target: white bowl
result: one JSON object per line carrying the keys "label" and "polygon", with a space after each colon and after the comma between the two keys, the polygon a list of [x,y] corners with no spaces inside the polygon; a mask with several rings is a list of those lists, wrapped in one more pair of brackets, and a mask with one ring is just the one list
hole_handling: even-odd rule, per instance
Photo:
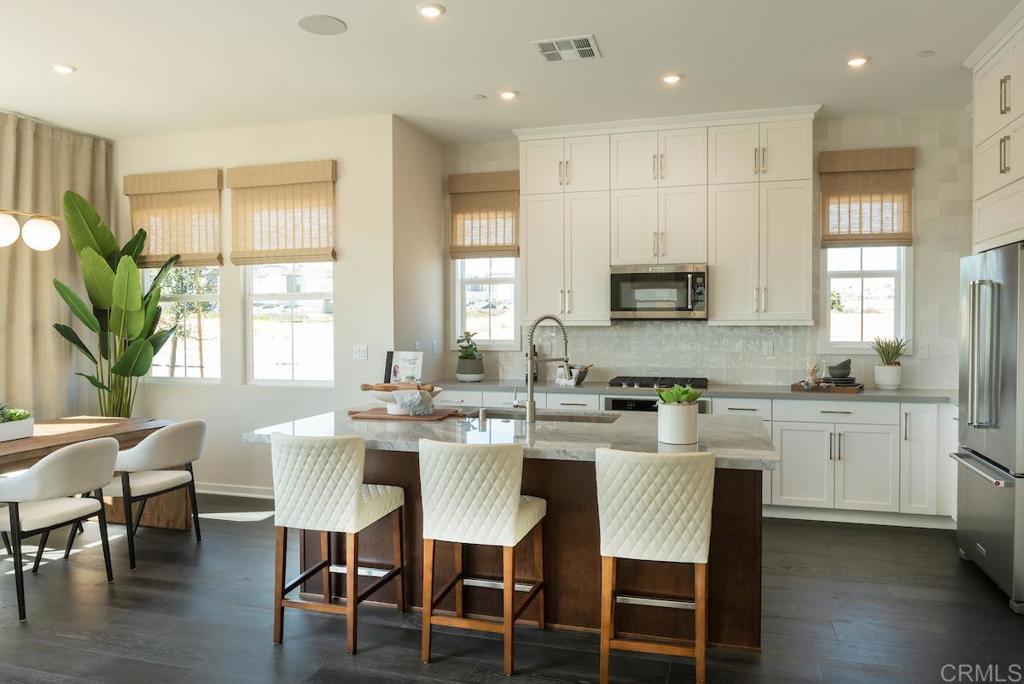
{"label": "white bowl", "polygon": [[[408,409],[398,406],[393,392],[385,391],[369,390],[372,396],[385,404],[388,415],[410,415]],[[438,395],[444,389],[436,386],[430,394],[432,398]]]}

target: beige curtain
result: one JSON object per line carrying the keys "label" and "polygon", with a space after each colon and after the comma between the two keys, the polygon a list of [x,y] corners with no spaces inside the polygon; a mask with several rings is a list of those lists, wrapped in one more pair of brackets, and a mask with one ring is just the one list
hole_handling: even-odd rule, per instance
{"label": "beige curtain", "polygon": [[450,258],[457,259],[480,257],[519,257],[518,227],[519,183],[518,171],[485,173],[450,175],[448,181],[451,219],[449,249]]}
{"label": "beige curtain", "polygon": [[[70,345],[51,328],[54,322],[70,324],[71,316],[53,288],[52,279],[57,278],[82,291],[81,279],[65,227],[61,224],[61,243],[51,252],[34,252],[21,241],[0,250],[0,402],[32,409],[41,420],[88,409],[91,396],[84,381],[74,376]],[[105,140],[60,129],[13,114],[0,112],[0,208],[62,215],[62,196],[65,190],[75,190],[95,205],[101,216],[111,222],[113,201],[112,143]]]}

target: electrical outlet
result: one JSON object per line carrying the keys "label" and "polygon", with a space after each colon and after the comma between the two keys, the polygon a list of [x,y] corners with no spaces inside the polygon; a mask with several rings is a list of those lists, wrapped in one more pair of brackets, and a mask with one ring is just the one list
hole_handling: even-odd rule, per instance
{"label": "electrical outlet", "polygon": [[917,354],[918,358],[923,359],[929,358],[930,350],[928,344],[922,344],[917,344]]}
{"label": "electrical outlet", "polygon": [[438,342],[437,340],[432,340],[431,347],[432,345],[432,354],[436,356],[437,355],[439,351],[439,347]]}
{"label": "electrical outlet", "polygon": [[774,346],[772,341],[767,340],[762,342],[762,355],[768,358],[772,358],[774,355]]}
{"label": "electrical outlet", "polygon": [[353,346],[352,356],[353,360],[362,361],[368,360],[368,349],[367,345],[363,344],[358,344]]}
{"label": "electrical outlet", "polygon": [[414,351],[420,351],[421,349],[421,345],[419,340],[415,340],[417,341],[414,341]]}

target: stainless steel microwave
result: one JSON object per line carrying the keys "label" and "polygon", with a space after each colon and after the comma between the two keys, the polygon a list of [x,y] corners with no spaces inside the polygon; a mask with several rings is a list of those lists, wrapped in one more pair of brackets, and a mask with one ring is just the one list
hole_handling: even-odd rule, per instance
{"label": "stainless steel microwave", "polygon": [[707,319],[707,264],[662,264],[660,265],[611,266],[610,318],[617,319]]}

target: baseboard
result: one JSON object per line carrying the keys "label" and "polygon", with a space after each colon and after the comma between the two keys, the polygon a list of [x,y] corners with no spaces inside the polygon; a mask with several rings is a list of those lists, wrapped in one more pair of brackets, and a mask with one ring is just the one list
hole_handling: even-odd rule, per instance
{"label": "baseboard", "polygon": [[204,482],[196,482],[197,493],[250,498],[273,499],[273,487],[245,486],[229,484]]}
{"label": "baseboard", "polygon": [[956,530],[956,523],[950,516],[906,514],[882,512],[858,511],[764,505],[762,514],[763,518],[774,518],[846,523],[933,529]]}

